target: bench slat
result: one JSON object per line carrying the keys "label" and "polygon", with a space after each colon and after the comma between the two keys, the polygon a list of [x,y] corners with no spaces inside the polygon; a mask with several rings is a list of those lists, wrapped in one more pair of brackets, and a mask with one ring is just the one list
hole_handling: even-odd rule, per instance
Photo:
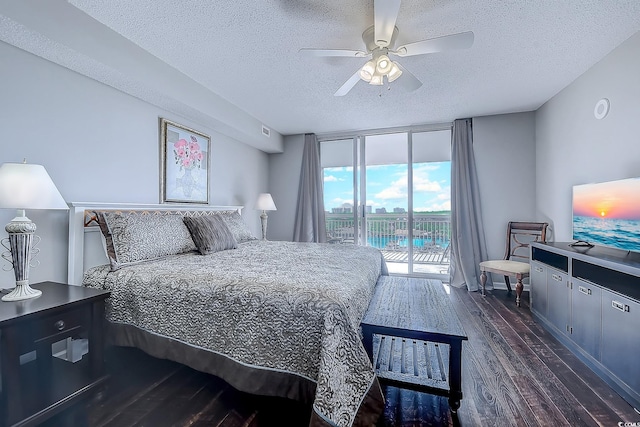
{"label": "bench slat", "polygon": [[[376,372],[380,378],[445,390],[449,388],[448,380],[449,348],[447,344],[405,339],[375,334],[373,359]],[[392,348],[391,343],[392,339],[394,343]]]}

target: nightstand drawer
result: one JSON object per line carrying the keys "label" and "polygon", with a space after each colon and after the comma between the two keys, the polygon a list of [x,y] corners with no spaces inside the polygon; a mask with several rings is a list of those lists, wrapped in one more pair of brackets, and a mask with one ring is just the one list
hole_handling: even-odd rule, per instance
{"label": "nightstand drawer", "polygon": [[89,313],[88,307],[82,307],[70,311],[60,312],[54,315],[51,315],[37,321],[32,326],[33,336],[33,340],[36,341],[52,336],[80,327],[86,327],[88,324],[90,311]]}

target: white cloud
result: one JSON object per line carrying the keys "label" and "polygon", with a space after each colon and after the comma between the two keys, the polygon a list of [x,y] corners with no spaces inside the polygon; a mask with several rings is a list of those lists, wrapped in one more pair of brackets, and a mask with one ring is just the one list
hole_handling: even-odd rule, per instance
{"label": "white cloud", "polygon": [[434,203],[430,204],[427,206],[418,207],[414,207],[415,212],[416,211],[422,212],[437,211],[446,211],[451,210],[451,204],[450,200],[448,200],[441,203]]}
{"label": "white cloud", "polygon": [[341,206],[345,204],[353,205],[353,199],[334,198],[331,202],[337,204],[335,205]]}
{"label": "white cloud", "polygon": [[439,182],[429,180],[428,177],[414,176],[413,184],[414,188],[414,192],[418,193],[419,192],[439,192],[443,190]]}
{"label": "white cloud", "polygon": [[[405,199],[408,197],[407,188],[407,171],[402,174],[398,174],[400,178],[392,182],[391,185],[374,195],[375,198],[386,200]],[[429,180],[428,175],[424,169],[417,172],[414,169],[414,176],[413,181],[414,193],[438,193],[444,190],[443,189],[439,182]]]}
{"label": "white cloud", "polygon": [[388,200],[407,199],[407,184],[406,173],[405,177],[392,182],[390,186],[386,188],[374,195],[374,197],[378,199]]}
{"label": "white cloud", "polygon": [[448,200],[441,204],[435,204],[431,207],[433,210],[440,211],[440,210],[445,211],[451,210],[451,202],[452,201]]}
{"label": "white cloud", "polygon": [[333,182],[344,181],[343,179],[335,177],[336,176],[331,175],[327,175],[324,177],[324,181],[327,182]]}

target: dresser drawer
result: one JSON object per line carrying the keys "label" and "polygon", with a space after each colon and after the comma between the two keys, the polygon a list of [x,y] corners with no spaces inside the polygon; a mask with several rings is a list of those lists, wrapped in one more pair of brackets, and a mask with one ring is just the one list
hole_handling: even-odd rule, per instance
{"label": "dresser drawer", "polygon": [[60,312],[56,314],[45,317],[34,322],[31,326],[34,341],[40,340],[80,327],[87,328],[90,314],[88,305],[72,310]]}

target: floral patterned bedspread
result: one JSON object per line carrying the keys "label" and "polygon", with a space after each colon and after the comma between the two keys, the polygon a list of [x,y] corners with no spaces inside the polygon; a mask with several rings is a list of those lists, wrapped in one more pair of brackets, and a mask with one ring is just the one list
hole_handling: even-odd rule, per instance
{"label": "floral patterned bedspread", "polygon": [[386,271],[381,253],[374,248],[345,245],[260,241],[250,241],[239,245],[238,249],[227,250],[204,256],[192,253],[171,256],[160,260],[150,261],[109,273],[108,266],[95,267],[85,273],[84,285],[110,290],[111,296],[107,303],[107,318],[112,322],[126,324],[218,353],[247,366],[295,374],[316,383],[313,411],[330,425],[349,426],[353,424],[363,400],[371,387],[379,387],[361,340],[359,324],[367,308],[379,275]]}

